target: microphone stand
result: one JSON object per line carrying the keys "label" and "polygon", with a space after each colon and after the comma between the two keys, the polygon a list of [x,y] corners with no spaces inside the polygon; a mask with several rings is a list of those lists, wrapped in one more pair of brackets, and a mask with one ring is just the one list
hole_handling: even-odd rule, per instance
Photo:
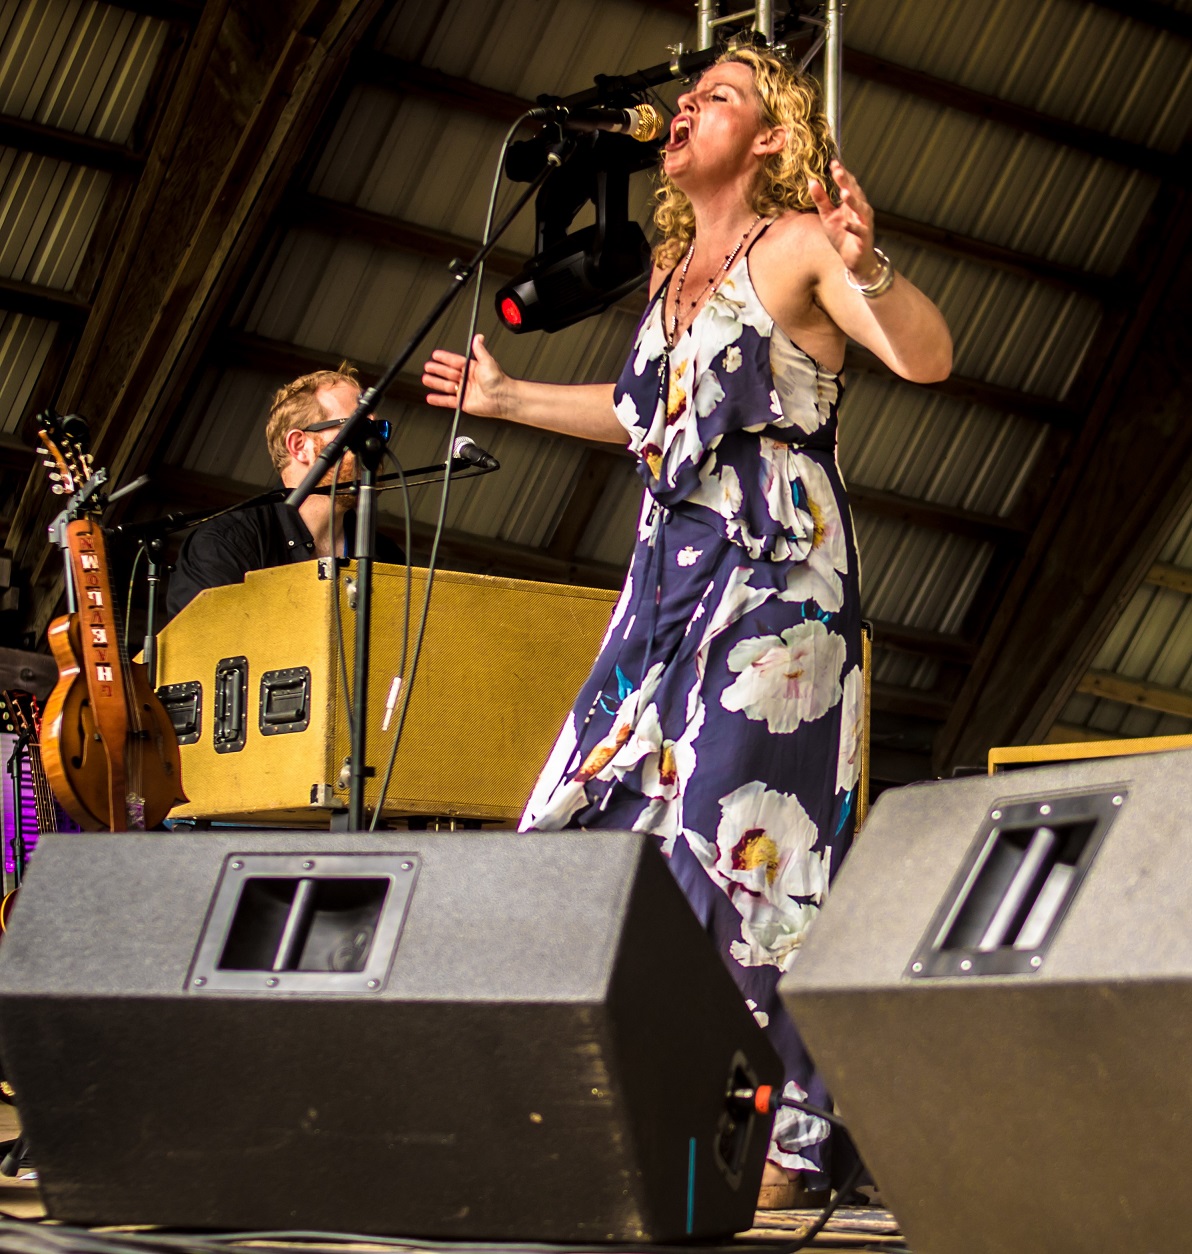
{"label": "microphone stand", "polygon": [[375,551],[375,516],[376,467],[385,447],[372,432],[370,418],[382,396],[437,321],[445,313],[519,213],[549,177],[574,152],[575,142],[564,135],[548,149],[546,163],[489,237],[468,262],[455,267],[452,282],[375,385],[361,393],[357,407],[333,439],[327,443],[301,484],[285,498],[292,507],[300,506],[331,467],[341,460],[348,448],[355,453],[362,472],[357,495],[357,524],[354,556],[357,563],[357,589],[353,716],[352,721],[348,831],[365,831],[365,790],[368,778],[376,772],[366,764],[367,724],[367,684],[372,606],[372,567]]}

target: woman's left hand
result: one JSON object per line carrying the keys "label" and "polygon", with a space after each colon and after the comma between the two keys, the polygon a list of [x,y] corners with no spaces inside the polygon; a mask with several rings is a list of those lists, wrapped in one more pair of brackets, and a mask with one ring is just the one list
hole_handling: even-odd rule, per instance
{"label": "woman's left hand", "polygon": [[880,266],[874,251],[874,213],[857,181],[838,160],[832,160],[830,170],[840,194],[840,205],[833,205],[823,185],[813,179],[809,185],[809,192],[819,214],[825,233],[846,267],[858,282],[864,284],[873,280],[879,272]]}

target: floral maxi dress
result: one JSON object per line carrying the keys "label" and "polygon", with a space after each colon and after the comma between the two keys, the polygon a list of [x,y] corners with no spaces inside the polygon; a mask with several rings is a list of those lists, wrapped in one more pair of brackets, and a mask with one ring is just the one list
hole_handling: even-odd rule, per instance
{"label": "floral maxi dress", "polygon": [[[663,333],[664,283],[646,310],[629,360],[617,385],[615,403],[646,486],[632,563],[600,652],[529,801],[522,829],[603,828],[653,832],[753,1010],[784,1059],[787,1095],[821,1101],[827,1096],[777,995],[777,979],[791,964],[852,838],[862,702],[858,568],[847,502],[835,455],[840,380],[796,347],[773,322],[752,288],[746,253],[669,353]],[[828,1125],[786,1108],[778,1116],[768,1157],[822,1185]]]}

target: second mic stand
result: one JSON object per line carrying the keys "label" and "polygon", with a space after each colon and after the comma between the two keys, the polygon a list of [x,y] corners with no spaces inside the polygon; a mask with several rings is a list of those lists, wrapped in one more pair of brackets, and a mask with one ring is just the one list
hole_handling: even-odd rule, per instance
{"label": "second mic stand", "polygon": [[367,469],[369,419],[385,392],[440,317],[445,313],[519,213],[552,173],[574,152],[574,142],[564,136],[548,150],[546,163],[499,224],[468,262],[455,268],[452,282],[376,384],[362,393],[356,408],[335,437],[325,446],[301,484],[287,495],[287,503],[296,508],[309,496],[329,469],[351,448],[360,462],[362,475],[358,496],[356,541],[357,589],[355,651],[355,687],[352,709],[349,815],[349,831],[365,831],[365,791],[371,771],[366,762],[367,726],[367,684],[372,606],[372,564],[375,553],[375,467]]}

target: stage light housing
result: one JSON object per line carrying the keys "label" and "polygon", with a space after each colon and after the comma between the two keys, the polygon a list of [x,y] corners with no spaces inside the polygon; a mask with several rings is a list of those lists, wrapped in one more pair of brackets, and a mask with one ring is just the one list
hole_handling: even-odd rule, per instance
{"label": "stage light housing", "polygon": [[[503,325],[512,332],[557,331],[603,311],[646,282],[651,268],[651,248],[640,225],[628,216],[630,176],[657,163],[658,142],[641,143],[624,135],[600,133],[571,136],[566,142],[557,127],[548,126],[539,137],[510,146],[504,167],[512,181],[533,181],[551,153],[558,153],[560,143],[571,150],[565,163],[550,174],[537,195],[535,251],[519,273],[496,293],[495,306]],[[571,232],[575,218],[587,204],[594,210],[595,223]],[[605,102],[621,107],[641,102],[628,98]]]}
{"label": "stage light housing", "polygon": [[556,331],[601,312],[646,282],[650,267],[650,247],[639,225],[628,221],[606,231],[602,249],[595,251],[597,227],[588,227],[568,236],[528,261],[522,271],[496,294],[497,312],[504,326],[515,334],[531,331]]}

